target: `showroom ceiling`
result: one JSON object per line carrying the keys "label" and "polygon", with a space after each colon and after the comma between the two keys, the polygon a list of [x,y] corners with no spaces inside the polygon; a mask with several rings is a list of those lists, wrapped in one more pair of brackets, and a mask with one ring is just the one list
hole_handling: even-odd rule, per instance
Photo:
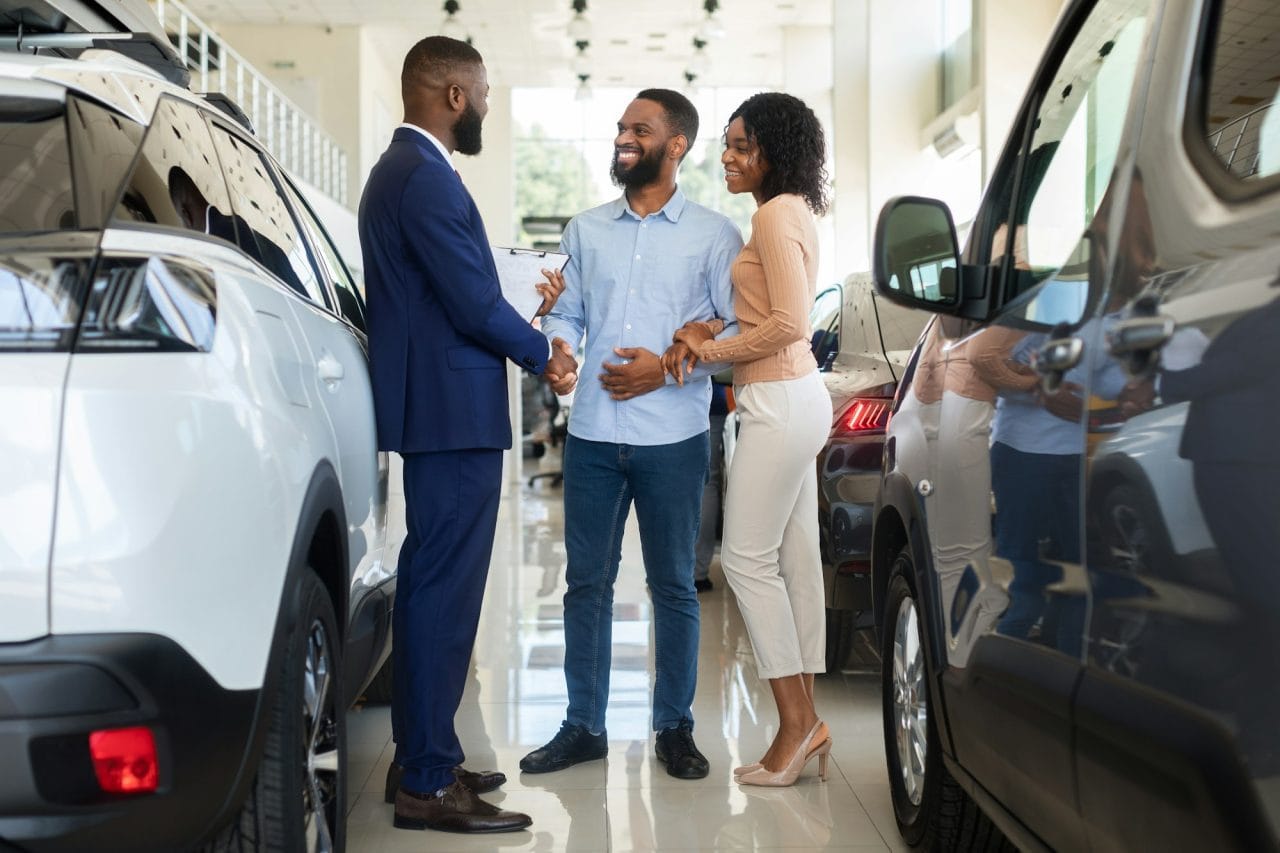
{"label": "showroom ceiling", "polygon": [[[586,16],[592,26],[587,64],[593,85],[678,85],[694,53],[692,41],[707,16],[703,0],[588,0]],[[570,0],[460,0],[457,16],[484,55],[492,78],[507,84],[542,85],[573,85],[578,82],[571,64],[576,52],[567,30],[573,13]],[[782,80],[783,27],[800,25],[830,28],[833,0],[720,0],[717,18],[723,26],[724,37],[711,39],[706,49],[707,69],[698,82],[713,85],[746,86],[778,86]],[[186,0],[189,8],[212,25],[255,23],[312,23],[318,26],[372,25],[389,55],[400,56],[417,37],[438,33],[445,16],[442,0]]]}

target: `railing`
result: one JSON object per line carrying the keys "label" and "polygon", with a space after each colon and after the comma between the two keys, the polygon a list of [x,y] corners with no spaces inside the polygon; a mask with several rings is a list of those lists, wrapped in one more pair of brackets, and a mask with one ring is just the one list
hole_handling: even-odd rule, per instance
{"label": "railing", "polygon": [[164,30],[191,72],[191,89],[200,92],[218,91],[232,98],[249,118],[259,139],[285,169],[300,179],[320,189],[343,205],[347,204],[347,153],[303,111],[178,0],[150,0]]}
{"label": "railing", "polygon": [[[1263,114],[1271,107],[1268,103],[1226,124],[1210,137],[1211,146],[1232,173],[1241,178],[1248,178],[1257,173],[1261,154],[1260,147],[1261,121]],[[1224,150],[1224,146],[1229,146],[1228,150]]]}

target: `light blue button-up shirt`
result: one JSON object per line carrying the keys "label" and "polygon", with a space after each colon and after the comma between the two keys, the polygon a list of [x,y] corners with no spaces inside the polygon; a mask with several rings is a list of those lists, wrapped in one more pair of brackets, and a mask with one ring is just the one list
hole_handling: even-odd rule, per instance
{"label": "light blue button-up shirt", "polygon": [[679,188],[660,211],[641,218],[623,197],[582,213],[568,223],[560,248],[571,256],[564,273],[566,288],[541,326],[548,338],[561,337],[576,348],[586,336],[586,348],[570,416],[569,433],[584,440],[634,445],[660,445],[682,441],[707,430],[711,390],[708,370],[699,369],[679,387],[669,376],[664,387],[626,401],[614,401],[600,383],[603,362],[622,363],[613,348],[643,347],[660,356],[671,343],[673,333],[689,320],[725,319],[726,327],[721,336],[737,334],[729,267],[743,246],[741,234],[729,218],[687,200]]}

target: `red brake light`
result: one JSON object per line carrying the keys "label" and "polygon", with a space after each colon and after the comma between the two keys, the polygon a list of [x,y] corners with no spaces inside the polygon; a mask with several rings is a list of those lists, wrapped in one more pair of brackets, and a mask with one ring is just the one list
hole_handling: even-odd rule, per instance
{"label": "red brake light", "polygon": [[158,787],[158,762],[154,737],[150,729],[145,727],[94,731],[89,736],[89,748],[99,786],[105,793],[143,793],[154,792]]}
{"label": "red brake light", "polygon": [[837,427],[837,433],[844,435],[864,434],[884,431],[888,424],[892,400],[888,399],[858,399],[840,418]]}

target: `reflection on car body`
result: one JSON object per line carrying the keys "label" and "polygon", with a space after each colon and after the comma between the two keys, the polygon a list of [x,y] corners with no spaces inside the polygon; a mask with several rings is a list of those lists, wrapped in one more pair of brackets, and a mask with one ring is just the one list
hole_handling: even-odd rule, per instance
{"label": "reflection on car body", "polygon": [[1280,445],[1270,433],[1280,411],[1280,246],[1280,113],[1272,115],[1280,69],[1273,57],[1231,61],[1237,40],[1280,37],[1274,21],[1254,31],[1237,23],[1247,1],[1168,3],[1143,0],[1079,0],[1068,5],[961,251],[949,212],[939,201],[908,197],[892,200],[880,217],[874,254],[877,287],[888,299],[937,311],[895,399],[875,513],[872,552],[873,590],[882,648],[886,755],[898,828],[912,847],[965,848],[989,821],[1021,847],[1063,849],[1276,849],[1280,844],[1280,577],[1274,566],[1280,547]]}

